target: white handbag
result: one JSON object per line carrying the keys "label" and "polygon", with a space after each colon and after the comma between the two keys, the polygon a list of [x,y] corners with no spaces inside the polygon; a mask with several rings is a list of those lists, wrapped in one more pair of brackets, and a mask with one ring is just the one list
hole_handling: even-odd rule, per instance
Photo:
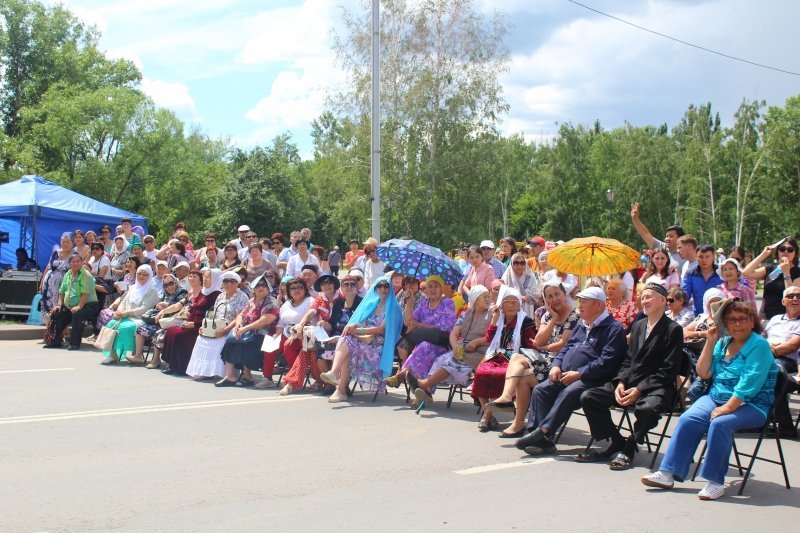
{"label": "white handbag", "polygon": [[[209,310],[202,322],[201,327],[201,336],[208,338],[216,338],[218,331],[220,331],[228,326],[228,322],[224,317],[226,311],[227,313],[227,303],[222,303],[212,310]],[[216,318],[218,308],[224,306],[225,310],[223,314],[223,318]]]}

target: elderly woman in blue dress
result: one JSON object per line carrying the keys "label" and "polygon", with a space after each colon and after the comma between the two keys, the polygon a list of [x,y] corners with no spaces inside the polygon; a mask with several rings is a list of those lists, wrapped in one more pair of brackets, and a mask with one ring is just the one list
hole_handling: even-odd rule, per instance
{"label": "elderly woman in blue dress", "polygon": [[709,328],[706,343],[696,365],[696,371],[700,378],[712,380],[708,393],[700,397],[680,417],[658,471],[643,477],[642,483],[650,487],[671,489],[676,481],[682,481],[686,478],[697,447],[707,433],[707,450],[698,474],[708,481],[698,495],[701,500],[715,500],[725,494],[724,477],[727,472],[733,444],[733,435],[737,430],[762,427],[774,399],[774,392],[778,370],[768,341],[758,334],[762,329],[760,320],[755,310],[745,300],[723,300],[715,316],[715,324]]}
{"label": "elderly woman in blue dress", "polygon": [[247,306],[249,298],[237,287],[242,280],[238,274],[229,271],[221,273],[222,290],[216,300],[211,310],[206,315],[216,320],[225,320],[227,325],[216,330],[213,336],[201,328],[194,346],[186,374],[197,380],[218,376],[222,377],[226,376],[226,369],[225,364],[221,357],[221,353],[226,341],[228,334],[236,325],[236,316]]}
{"label": "elderly woman in blue dress", "polygon": [[121,298],[116,306],[115,311],[107,326],[117,331],[113,344],[110,350],[103,352],[105,359],[100,363],[106,365],[117,363],[128,351],[134,352],[136,347],[135,342],[136,328],[142,323],[141,316],[158,303],[159,297],[155,285],[152,269],[146,265],[142,265],[137,269],[135,282]]}
{"label": "elderly woman in blue dress", "polygon": [[394,357],[394,351],[403,323],[403,317],[391,286],[391,279],[386,276],[380,276],[373,284],[343,330],[337,345],[331,370],[320,375],[324,382],[335,386],[336,390],[328,401],[334,403],[345,401],[347,397],[346,388],[352,376],[364,389],[375,390],[381,386],[383,378],[391,373]]}

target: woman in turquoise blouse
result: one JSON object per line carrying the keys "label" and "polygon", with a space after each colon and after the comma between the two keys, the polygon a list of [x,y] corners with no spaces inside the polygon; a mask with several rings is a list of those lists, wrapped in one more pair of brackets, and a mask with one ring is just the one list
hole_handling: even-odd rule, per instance
{"label": "woman in turquoise blouse", "polygon": [[735,298],[724,306],[715,320],[717,325],[709,328],[707,341],[696,366],[697,375],[703,379],[713,379],[708,394],[697,399],[680,418],[658,471],[642,478],[642,483],[648,486],[668,489],[673,487],[674,480],[683,481],[687,476],[691,461],[703,436],[707,433],[707,451],[699,473],[708,483],[697,495],[703,500],[714,500],[724,495],[724,477],[727,470],[733,443],[733,435],[737,430],[762,427],[774,399],[774,392],[778,369],[767,341],[758,334],[762,329],[761,323],[754,309],[741,299]]}

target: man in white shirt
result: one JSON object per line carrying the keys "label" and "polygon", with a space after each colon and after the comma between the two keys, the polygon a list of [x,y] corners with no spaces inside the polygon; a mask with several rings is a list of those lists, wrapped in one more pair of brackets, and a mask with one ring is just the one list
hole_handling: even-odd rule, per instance
{"label": "man in white shirt", "polygon": [[258,234],[250,229],[245,235],[245,246],[238,251],[238,259],[242,262],[250,258],[249,250],[249,246],[254,243],[258,243]]}
{"label": "man in white shirt", "polygon": [[145,248],[144,253],[145,257],[152,261],[157,261],[157,256],[159,251],[155,249],[155,240],[154,236],[150,235],[145,235],[143,242]]}
{"label": "man in white shirt", "polygon": [[678,240],[677,250],[684,262],[684,263],[680,271],[681,280],[683,280],[687,272],[691,270],[697,266],[697,254],[698,242],[692,235],[687,234],[680,237]]}
{"label": "man in white shirt", "polygon": [[246,249],[247,245],[246,234],[250,231],[250,227],[247,225],[240,225],[237,231],[239,237],[229,242],[236,246],[237,250]]}
{"label": "man in white shirt", "polygon": [[377,257],[377,248],[376,244],[371,243],[364,246],[364,260],[363,265],[365,285],[367,287],[371,287],[374,281],[383,275],[386,264]]}
{"label": "man in white shirt", "polygon": [[289,260],[298,253],[296,242],[302,237],[299,231],[293,231],[290,235],[290,246],[282,249],[282,250],[278,255],[278,262],[276,266],[281,272],[285,272],[287,268]]}

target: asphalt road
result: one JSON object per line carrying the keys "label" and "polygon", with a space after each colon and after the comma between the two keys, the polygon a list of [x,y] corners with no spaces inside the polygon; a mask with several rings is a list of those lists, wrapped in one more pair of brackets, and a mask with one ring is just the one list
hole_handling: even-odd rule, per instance
{"label": "asphalt road", "polygon": [[[784,489],[779,466],[758,463],[743,497],[729,495],[716,502],[702,502],[694,495],[704,482],[690,482],[669,493],[643,487],[638,479],[647,472],[650,454],[639,453],[634,470],[611,473],[605,465],[579,465],[571,459],[588,441],[584,419],[574,416],[554,458],[531,459],[494,433],[479,434],[474,405],[457,400],[446,410],[441,391],[433,408],[416,416],[399,393],[382,396],[373,405],[370,393],[357,393],[353,403],[333,406],[320,397],[300,393],[283,399],[274,391],[223,389],[141,368],[101,366],[98,352],[44,350],[34,341],[0,341],[0,528],[3,532],[70,531],[465,531],[557,530],[562,531],[737,531],[793,526],[797,521],[800,491]],[[800,485],[800,442],[785,442],[791,480]],[[765,442],[766,453],[776,457],[774,442]],[[732,469],[728,480],[738,489],[739,478]]]}

